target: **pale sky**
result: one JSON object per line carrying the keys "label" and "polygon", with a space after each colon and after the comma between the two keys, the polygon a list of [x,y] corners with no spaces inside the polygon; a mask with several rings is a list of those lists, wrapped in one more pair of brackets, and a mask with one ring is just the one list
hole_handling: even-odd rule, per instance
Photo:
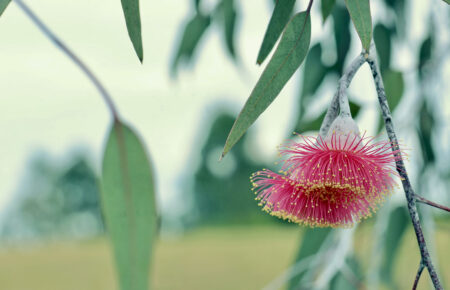
{"label": "pale sky", "polygon": [[[140,65],[128,38],[119,1],[95,0],[41,0],[27,1],[38,15],[89,65],[111,93],[122,116],[138,130],[148,147],[156,170],[159,197],[165,208],[179,191],[176,182],[187,166],[194,148],[202,145],[198,132],[208,120],[208,113],[214,104],[222,104],[237,115],[263,69],[255,65],[256,56],[270,15],[270,1],[238,1],[241,15],[236,46],[244,69],[237,68],[228,57],[224,49],[223,40],[215,23],[203,38],[197,54],[198,58],[193,70],[181,70],[176,81],[169,78],[169,66],[181,25],[189,14],[191,0],[140,1],[144,44],[144,65]],[[110,123],[110,116],[100,96],[81,72],[41,34],[12,2],[0,19],[0,129],[1,135],[0,158],[0,208],[4,205],[17,188],[31,154],[41,148],[54,156],[63,158],[73,149],[81,146],[89,149],[96,163],[98,172],[106,132]],[[275,158],[277,145],[283,141],[294,119],[299,76],[295,75],[272,105],[253,126],[255,142],[262,157],[269,161]],[[373,119],[377,113],[375,91],[367,67],[363,67],[354,80],[349,92],[365,103],[375,104],[359,122],[362,130],[373,130]],[[414,17],[409,38],[419,42],[426,33],[424,26],[427,9],[423,1],[414,1],[413,13]],[[311,47],[326,31],[332,31],[331,20],[323,28],[318,3],[313,7]],[[405,46],[393,53],[393,62],[401,70],[412,66],[416,50]],[[326,102],[332,97],[334,87],[319,89],[318,96]],[[353,41],[348,61],[359,53],[360,43]],[[377,15],[377,1],[372,1],[375,20],[383,17]],[[445,72],[449,75],[450,67],[447,61]],[[414,94],[410,89],[405,94]]]}

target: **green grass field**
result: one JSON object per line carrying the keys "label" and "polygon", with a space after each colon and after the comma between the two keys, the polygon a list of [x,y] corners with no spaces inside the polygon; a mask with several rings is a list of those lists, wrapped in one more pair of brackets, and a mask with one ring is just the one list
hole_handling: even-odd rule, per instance
{"label": "green grass field", "polygon": [[[197,230],[177,238],[166,238],[158,243],[156,251],[152,274],[154,289],[246,289],[260,289],[289,266],[297,250],[301,232],[299,228],[282,226],[258,227],[250,227],[212,228]],[[108,243],[104,238],[81,242],[62,242],[23,248],[16,247],[0,250],[0,290],[91,290],[116,289],[113,263]],[[395,277],[401,289],[410,289],[419,261],[419,257],[413,233],[409,231],[405,237],[400,254],[395,266]],[[437,250],[439,254],[441,275],[447,285],[450,285],[450,232],[439,231],[437,235]],[[371,257],[371,234],[369,226],[363,226],[358,229],[355,239],[355,251],[359,257]],[[428,274],[425,271],[418,289],[430,289]],[[367,265],[367,260],[363,265],[365,273]]]}

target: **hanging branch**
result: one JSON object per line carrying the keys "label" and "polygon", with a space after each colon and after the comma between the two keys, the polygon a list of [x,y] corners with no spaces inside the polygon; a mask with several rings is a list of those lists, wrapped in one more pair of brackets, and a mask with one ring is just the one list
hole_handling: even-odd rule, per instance
{"label": "hanging branch", "polygon": [[354,76],[359,69],[365,61],[364,55],[362,52],[359,56],[354,59],[350,65],[345,71],[339,81],[338,84],[337,90],[331,102],[327,112],[325,116],[321,126],[319,136],[325,137],[328,131],[331,124],[337,116],[339,111],[340,107],[345,108],[349,107],[348,103],[348,99],[346,96],[346,92]]}
{"label": "hanging branch", "polygon": [[72,60],[75,65],[79,67],[82,71],[93,84],[99,92],[106,104],[109,109],[114,121],[119,121],[119,117],[118,112],[110,95],[106,89],[99,80],[83,61],[57,37],[53,31],[51,31],[49,27],[45,25],[41,19],[21,0],[13,0],[32,21],[50,41],[68,56]]}
{"label": "hanging branch", "polygon": [[[443,288],[440,281],[430,256],[421,226],[416,204],[415,194],[410,182],[402,157],[401,158],[396,158],[396,164],[397,170],[401,179],[407,202],[408,209],[415,232],[420,251],[422,261],[424,265],[428,270],[435,289],[441,290]],[[394,128],[391,114],[387,100],[383,83],[380,73],[378,65],[375,58],[375,50],[373,45],[370,55],[366,55],[366,60],[370,67],[374,81],[387,133],[392,145],[392,150],[400,157],[401,155],[397,137]]]}

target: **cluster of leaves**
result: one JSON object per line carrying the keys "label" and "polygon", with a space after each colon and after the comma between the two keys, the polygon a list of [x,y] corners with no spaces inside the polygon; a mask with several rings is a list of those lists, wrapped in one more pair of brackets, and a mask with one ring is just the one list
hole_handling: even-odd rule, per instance
{"label": "cluster of leaves", "polygon": [[[405,17],[405,2],[385,0],[386,9],[390,10],[398,16],[393,23],[377,23],[372,31],[372,25],[369,1],[359,0],[345,0],[346,8],[342,7],[333,0],[322,0],[320,5],[324,24],[329,17],[333,18],[334,37],[336,44],[336,62],[328,66],[322,62],[322,45],[320,41],[309,48],[311,27],[309,10],[294,14],[295,0],[275,1],[275,6],[257,57],[257,63],[262,64],[280,39],[279,43],[233,126],[225,144],[223,155],[227,153],[238,141],[252,124],[267,108],[278,95],[284,86],[306,58],[299,97],[299,113],[294,130],[299,132],[318,130],[325,114],[325,111],[312,120],[303,118],[305,108],[312,100],[316,92],[328,74],[342,75],[344,64],[351,42],[350,23],[351,19],[358,34],[363,48],[368,52],[373,37],[380,60],[380,67],[390,107],[394,112],[404,93],[404,82],[403,73],[392,66],[391,55],[394,40],[404,37]],[[383,250],[380,274],[383,285],[396,288],[392,273],[396,254],[408,225],[408,215],[404,206],[393,208],[388,217],[388,223],[382,235]],[[336,233],[336,230],[307,229],[305,233],[295,263],[317,253],[323,246],[327,238]],[[353,282],[345,275],[345,271],[338,271],[330,282],[331,289],[355,289],[355,281],[361,283],[365,278],[358,268],[361,262],[352,254],[345,262],[347,268],[354,276]],[[433,160],[434,156],[430,142],[430,133],[433,122],[432,115],[424,104],[420,113],[419,133],[425,160]],[[431,56],[431,38],[427,38],[422,45],[419,58],[419,75],[422,79],[424,66]],[[289,289],[297,289],[298,285],[307,278],[303,272],[290,281]],[[350,102],[353,117],[357,115],[360,109],[358,104]],[[378,131],[383,130],[383,122],[380,116]]]}
{"label": "cluster of leaves", "polygon": [[[324,23],[331,15],[334,20],[334,30],[337,52],[337,59],[334,65],[326,65],[321,62],[322,47],[319,42],[310,49],[311,31],[310,9],[312,4],[311,0],[306,11],[294,13],[296,0],[275,1],[275,7],[257,57],[257,63],[262,64],[279,41],[277,46],[242,110],[234,123],[226,141],[222,156],[229,152],[261,114],[266,110],[306,58],[305,68],[309,72],[303,76],[299,115],[296,131],[316,130],[324,114],[313,120],[303,120],[304,108],[329,72],[341,74],[351,39],[349,29],[350,17],[359,36],[363,49],[368,50],[372,39],[372,24],[369,0],[345,0],[346,10],[339,6],[335,0],[321,0],[321,10]],[[103,159],[101,189],[103,212],[115,253],[121,289],[148,290],[148,276],[153,243],[157,232],[157,215],[152,168],[144,146],[136,132],[123,122],[113,110],[114,121],[108,136]],[[200,0],[194,0],[195,12],[186,25],[172,65],[172,72],[176,72],[179,63],[191,61],[200,40],[214,19],[221,24],[227,50],[233,59],[237,57],[234,40],[234,34],[238,14],[235,0],[220,0],[213,11],[207,13],[201,10]],[[401,25],[387,25],[378,23],[373,30],[373,36],[380,57],[382,74],[391,108],[395,108],[400,101],[404,88],[403,74],[391,67],[391,54],[392,40]],[[395,253],[406,227],[406,214],[399,208],[391,212],[384,256],[384,278],[387,284],[392,284],[391,271]],[[131,42],[140,61],[144,58],[139,0],[121,0],[127,29]],[[434,121],[425,100],[420,112],[419,134],[425,162],[432,163],[435,157],[430,139]],[[308,230],[298,256],[298,261],[319,250],[325,240],[334,230]],[[419,77],[423,78],[423,69],[431,57],[432,37],[428,37],[422,44],[419,61]],[[397,14],[400,23],[404,12],[405,1],[385,0],[387,6]],[[349,289],[348,281],[338,272],[332,281],[333,289]],[[347,264],[356,273],[358,262],[355,257],[350,257]],[[0,0],[0,16],[4,11],[12,0]],[[291,284],[294,288],[304,278],[299,274]],[[353,104],[353,114],[357,114],[360,106]]]}
{"label": "cluster of leaves", "polygon": [[185,25],[173,60],[171,66],[171,74],[175,75],[181,63],[182,64],[189,64],[192,60],[199,43],[207,30],[211,25],[214,22],[218,23],[221,27],[223,34],[227,51],[232,58],[232,59],[236,60],[237,58],[235,46],[235,29],[239,13],[238,13],[236,4],[234,0],[220,0],[212,11],[204,11],[200,0],[195,0],[194,5],[195,9],[193,14]]}

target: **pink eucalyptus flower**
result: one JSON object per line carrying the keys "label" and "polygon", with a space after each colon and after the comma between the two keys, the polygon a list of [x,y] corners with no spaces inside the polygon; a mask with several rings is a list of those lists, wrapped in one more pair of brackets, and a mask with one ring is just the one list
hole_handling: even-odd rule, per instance
{"label": "pink eucalyptus flower", "polygon": [[332,124],[328,134],[324,139],[320,137],[303,137],[303,143],[290,142],[281,148],[280,154],[285,157],[280,175],[264,168],[251,176],[253,187],[263,209],[273,215],[290,221],[315,227],[346,227],[351,226],[362,218],[370,217],[371,213],[376,211],[378,205],[392,190],[395,184],[392,176],[396,175],[394,161],[398,158],[394,156],[389,142],[373,142],[373,138],[360,137],[357,125],[350,117],[338,117]]}

